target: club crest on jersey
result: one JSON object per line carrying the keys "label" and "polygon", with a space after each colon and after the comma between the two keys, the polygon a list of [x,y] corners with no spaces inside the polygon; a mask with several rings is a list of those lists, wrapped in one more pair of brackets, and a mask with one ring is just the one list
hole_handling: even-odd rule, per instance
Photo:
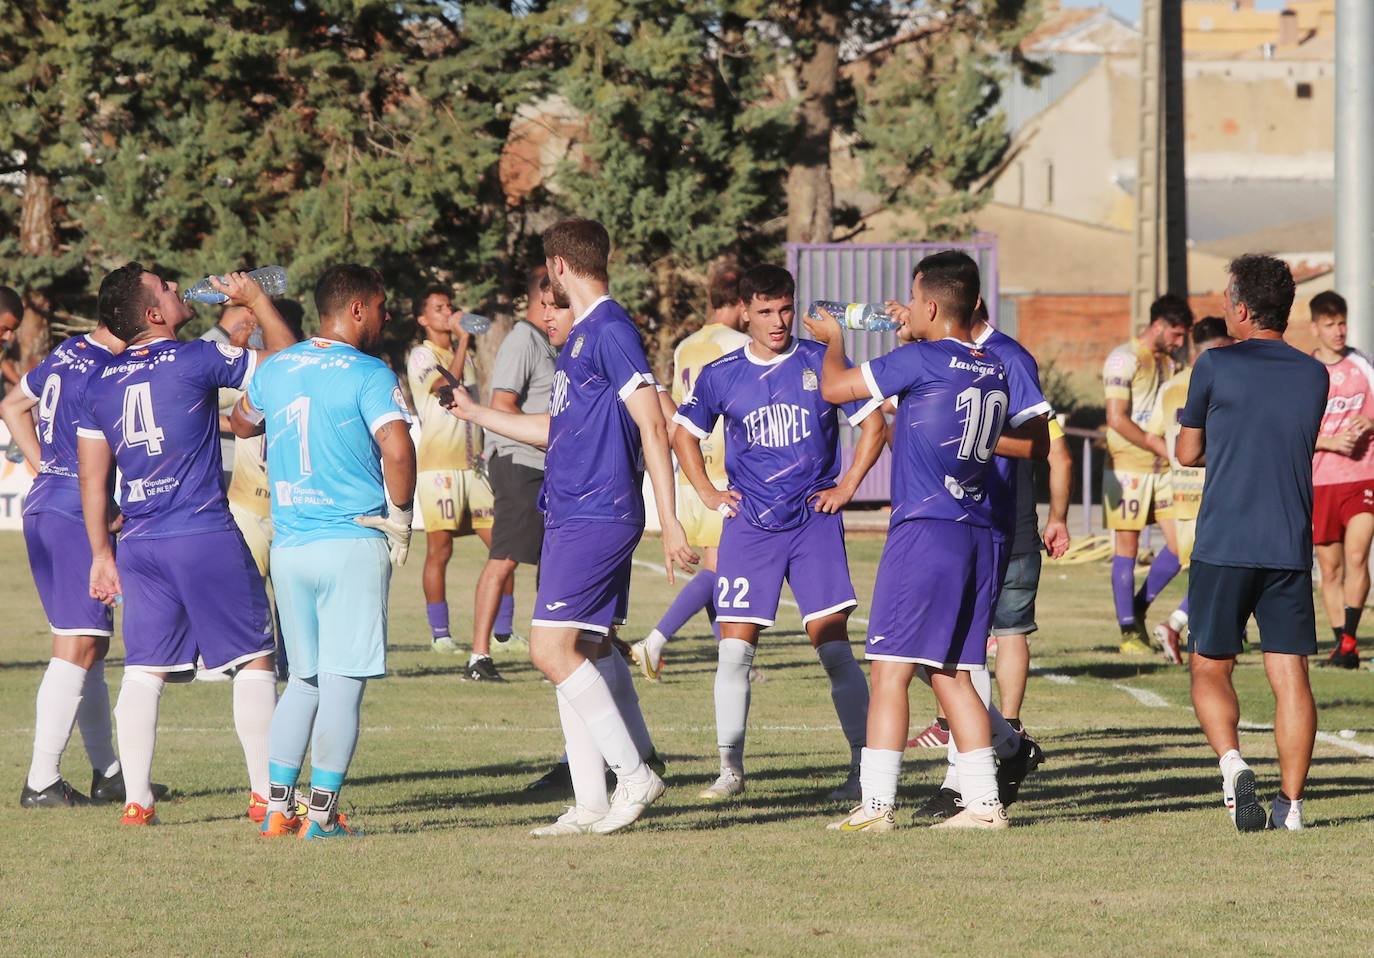
{"label": "club crest on jersey", "polygon": [[144,348],[134,351],[132,355],[136,357],[140,357],[148,355],[150,349]]}
{"label": "club crest on jersey", "polygon": [[1345,381],[1345,374],[1342,372],[1333,372],[1331,375],[1331,380],[1337,385],[1342,385]]}
{"label": "club crest on jersey", "polygon": [[809,391],[816,391],[818,388],[818,377],[815,371],[809,367],[802,370],[802,385],[804,390]]}
{"label": "club crest on jersey", "polygon": [[571,353],[572,358],[577,358],[580,354],[584,341],[584,336],[579,336],[574,343]]}
{"label": "club crest on jersey", "polygon": [[216,347],[224,356],[231,360],[240,358],[243,354],[243,348],[230,344],[216,342]]}

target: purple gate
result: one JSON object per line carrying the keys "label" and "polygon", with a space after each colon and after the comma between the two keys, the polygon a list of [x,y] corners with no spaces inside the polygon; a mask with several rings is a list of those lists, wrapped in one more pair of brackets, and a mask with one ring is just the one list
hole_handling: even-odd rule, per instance
{"label": "purple gate", "polygon": [[[983,285],[983,294],[993,325],[997,325],[999,298],[996,240],[989,234],[978,234],[972,242],[889,244],[787,244],[787,265],[797,284],[798,335],[806,335],[799,318],[815,300],[858,302],[909,301],[913,268],[926,254],[947,249],[964,250],[979,263]],[[897,345],[894,333],[847,332],[846,353],[857,364],[890,351]],[[886,502],[890,500],[890,460],[887,449],[859,489],[854,500],[862,502]],[[842,453],[846,467],[851,460],[857,431],[848,427],[841,432]]]}

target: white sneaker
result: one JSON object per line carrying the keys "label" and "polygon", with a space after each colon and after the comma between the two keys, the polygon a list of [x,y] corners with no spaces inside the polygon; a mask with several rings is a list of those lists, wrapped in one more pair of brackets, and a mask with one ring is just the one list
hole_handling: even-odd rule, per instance
{"label": "white sneaker", "polygon": [[639,640],[630,647],[631,657],[633,661],[647,681],[657,683],[661,681],[662,657],[656,662],[650,662],[650,657],[647,640]]}
{"label": "white sneaker", "polygon": [[662,779],[646,766],[648,778],[640,783],[619,783],[612,795],[609,812],[590,826],[592,831],[599,834],[608,834],[624,829],[639,819],[648,806],[664,794],[666,787]]}
{"label": "white sneaker", "polygon": [[969,808],[964,809],[956,815],[930,826],[939,829],[979,829],[1000,830],[1010,828],[1010,822],[1004,807],[999,803],[989,811],[976,812]]}
{"label": "white sneaker", "polygon": [[594,824],[602,818],[597,813],[586,811],[576,806],[570,806],[554,823],[534,829],[529,833],[531,837],[542,838],[592,833]]}
{"label": "white sneaker", "polygon": [[852,809],[845,818],[827,825],[827,830],[835,830],[845,832],[886,832],[895,829],[895,809],[891,806],[882,807],[876,814],[868,810],[863,802]]}
{"label": "white sneaker", "polygon": [[432,640],[431,648],[433,652],[443,654],[455,654],[459,652],[460,648],[453,640],[451,636],[441,636]]}
{"label": "white sneaker", "polygon": [[829,800],[838,801],[857,801],[862,798],[862,791],[860,781],[860,769],[856,766],[852,766],[849,771],[847,778],[840,786],[830,792],[828,796]]}
{"label": "white sneaker", "polygon": [[1229,783],[1223,780],[1223,796],[1228,806],[1228,811],[1238,831],[1259,831],[1264,829],[1269,817],[1258,799],[1256,776],[1248,766],[1240,765]]}
{"label": "white sneaker", "polygon": [[1268,826],[1273,829],[1280,829],[1292,831],[1304,830],[1301,801],[1291,802],[1280,793],[1275,798],[1272,806]]}
{"label": "white sneaker", "polygon": [[741,795],[746,791],[742,775],[732,769],[723,769],[718,777],[712,785],[698,793],[698,798],[713,800],[718,800]]}

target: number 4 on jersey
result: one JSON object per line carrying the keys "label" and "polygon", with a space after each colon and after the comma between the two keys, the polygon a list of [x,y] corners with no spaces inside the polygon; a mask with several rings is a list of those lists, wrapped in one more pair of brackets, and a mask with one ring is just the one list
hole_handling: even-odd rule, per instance
{"label": "number 4 on jersey", "polygon": [[123,440],[127,446],[143,445],[148,455],[155,456],[162,454],[163,431],[155,423],[151,393],[151,384],[146,382],[130,385],[124,392],[122,423]]}

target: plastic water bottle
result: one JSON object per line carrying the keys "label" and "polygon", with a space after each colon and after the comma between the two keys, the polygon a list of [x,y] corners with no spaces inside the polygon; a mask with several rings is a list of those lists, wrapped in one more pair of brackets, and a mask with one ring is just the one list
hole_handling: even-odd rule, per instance
{"label": "plastic water bottle", "polygon": [[[255,281],[269,297],[285,295],[287,287],[287,274],[284,267],[273,265],[259,268],[248,273],[249,277]],[[183,301],[215,305],[227,302],[228,297],[214,289],[207,278],[195,284],[183,293]]]}
{"label": "plastic water bottle", "polygon": [[812,316],[819,316],[819,309],[824,309],[836,318],[842,327],[854,330],[877,332],[895,330],[901,325],[888,314],[882,305],[865,303],[843,303],[832,301],[814,301],[809,311]]}
{"label": "plastic water bottle", "polygon": [[464,331],[472,335],[480,335],[485,333],[491,328],[491,320],[481,315],[465,311],[460,318],[459,324]]}

